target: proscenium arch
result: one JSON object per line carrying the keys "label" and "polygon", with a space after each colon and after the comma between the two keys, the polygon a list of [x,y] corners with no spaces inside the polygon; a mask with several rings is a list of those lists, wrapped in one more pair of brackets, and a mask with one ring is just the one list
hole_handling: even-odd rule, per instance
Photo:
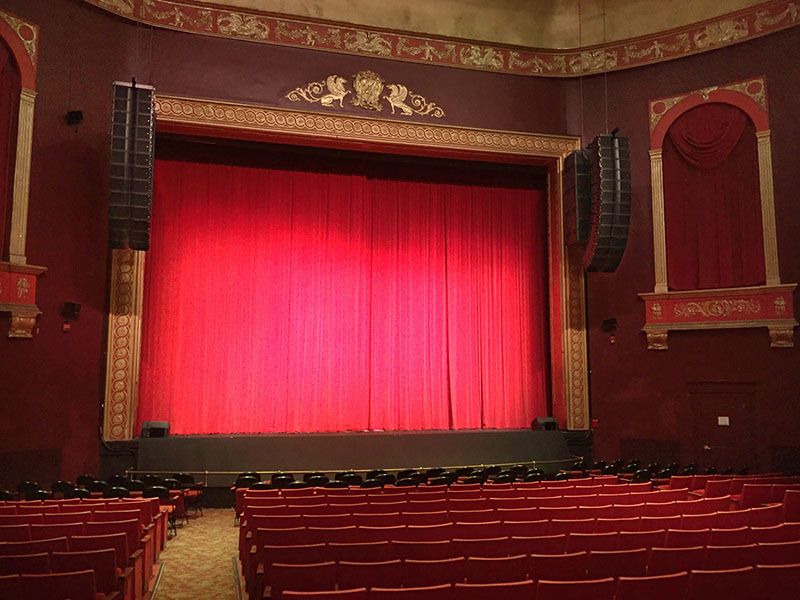
{"label": "proscenium arch", "polygon": [[[579,138],[572,136],[554,136],[448,126],[292,110],[208,100],[156,95],[157,128],[159,132],[198,136],[243,139],[265,142],[481,161],[499,161],[546,166],[548,173],[548,266],[550,321],[550,384],[554,415],[567,429],[582,430],[589,428],[588,377],[582,256],[567,248],[563,235],[561,195],[561,174],[564,156],[581,146]],[[107,441],[134,438],[137,407],[145,253],[128,250],[113,250],[112,257],[107,369],[103,436]]]}

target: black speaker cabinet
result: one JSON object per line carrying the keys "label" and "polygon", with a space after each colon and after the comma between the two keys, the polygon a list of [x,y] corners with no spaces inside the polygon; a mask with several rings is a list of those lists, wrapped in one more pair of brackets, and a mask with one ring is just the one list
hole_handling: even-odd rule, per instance
{"label": "black speaker cabinet", "polygon": [[536,417],[531,423],[531,429],[535,431],[540,430],[558,430],[557,421],[555,417]]}
{"label": "black speaker cabinet", "polygon": [[169,422],[161,421],[148,421],[142,423],[141,437],[144,438],[169,437]]}
{"label": "black speaker cabinet", "polygon": [[153,180],[153,160],[155,123],[154,88],[133,83],[114,82],[113,87],[113,100],[111,146],[111,173],[109,207],[109,243],[112,248],[121,249],[147,250],[149,246],[149,233]]}
{"label": "black speaker cabinet", "polygon": [[563,186],[564,231],[566,240],[569,245],[586,242],[589,238],[591,227],[591,207],[592,203],[591,186],[591,173],[589,159],[589,154],[587,150],[575,150],[565,158],[562,178]]}
{"label": "black speaker cabinet", "polygon": [[587,271],[614,272],[619,265],[626,246],[630,221],[631,199],[631,189],[629,143],[627,138],[609,134],[603,134],[596,137],[591,143],[588,151],[589,155],[591,188],[591,228],[584,257],[584,266]]}

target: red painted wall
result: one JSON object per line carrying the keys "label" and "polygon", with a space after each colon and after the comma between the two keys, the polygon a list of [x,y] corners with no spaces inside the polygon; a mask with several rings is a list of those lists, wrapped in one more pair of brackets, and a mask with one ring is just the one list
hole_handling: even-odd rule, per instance
{"label": "red painted wall", "polygon": [[[570,132],[581,132],[587,141],[608,127],[630,137],[633,192],[633,214],[628,249],[616,274],[589,274],[588,287],[592,415],[601,422],[595,434],[595,454],[600,457],[616,457],[626,446],[625,439],[677,440],[685,461],[704,459],[692,446],[692,409],[687,392],[687,382],[755,382],[755,399],[749,412],[757,455],[750,462],[751,467],[770,468],[772,446],[800,446],[795,440],[800,429],[800,411],[796,408],[800,386],[800,348],[770,349],[767,329],[669,333],[669,351],[647,351],[645,336],[640,330],[644,322],[644,306],[637,293],[653,291],[654,282],[647,101],[651,99],[764,74],[767,80],[772,134],[772,147],[780,273],[783,282],[800,282],[800,247],[797,235],[800,213],[797,192],[800,182],[796,144],[800,134],[797,99],[800,95],[800,78],[793,58],[800,50],[800,32],[797,28],[746,43],[676,61],[583,79],[570,83]],[[600,329],[603,319],[616,317],[619,323],[614,346]]]}

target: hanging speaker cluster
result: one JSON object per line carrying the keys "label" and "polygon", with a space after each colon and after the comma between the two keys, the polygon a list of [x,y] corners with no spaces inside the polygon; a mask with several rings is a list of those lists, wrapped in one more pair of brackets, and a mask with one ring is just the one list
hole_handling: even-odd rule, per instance
{"label": "hanging speaker cluster", "polygon": [[629,147],[628,139],[614,134],[601,134],[594,139],[587,149],[574,151],[565,159],[563,177],[564,221],[567,244],[585,246],[584,267],[589,272],[614,272],[619,265],[626,246],[630,221],[631,189]]}
{"label": "hanging speaker cluster", "polygon": [[154,103],[154,88],[134,83],[117,82],[113,83],[113,102],[111,144],[111,174],[109,206],[109,243],[113,249],[148,250],[153,180],[153,161],[155,118]]}

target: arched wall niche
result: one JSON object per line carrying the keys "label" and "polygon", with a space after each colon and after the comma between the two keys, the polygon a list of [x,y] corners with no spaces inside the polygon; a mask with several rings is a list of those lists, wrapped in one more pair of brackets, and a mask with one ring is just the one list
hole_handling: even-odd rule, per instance
{"label": "arched wall niche", "polygon": [[[798,323],[794,317],[793,294],[797,284],[782,284],[779,272],[776,234],[768,103],[766,79],[761,75],[744,81],[709,87],[670,97],[653,99],[649,102],[651,182],[654,247],[655,292],[639,294],[645,303],[645,331],[649,349],[666,350],[668,331],[731,328],[764,327],[768,329],[772,347],[793,347],[794,328]],[[736,107],[746,114],[755,126],[766,281],[765,285],[679,291],[670,291],[668,287],[663,158],[664,140],[671,126],[683,115],[697,107],[709,103],[719,103]]]}
{"label": "arched wall niche", "polygon": [[0,205],[5,211],[10,201],[11,207],[11,220],[8,240],[4,240],[3,256],[8,255],[8,261],[0,261],[0,311],[12,314],[8,337],[31,338],[37,317],[40,313],[35,298],[37,277],[47,268],[27,264],[26,251],[26,240],[34,111],[36,94],[35,84],[38,53],[39,27],[5,11],[0,11],[0,37],[11,53],[19,69],[20,81],[19,105],[16,115],[16,145],[12,140],[9,145],[15,157],[10,162],[13,166],[13,191],[10,198],[4,197]]}

